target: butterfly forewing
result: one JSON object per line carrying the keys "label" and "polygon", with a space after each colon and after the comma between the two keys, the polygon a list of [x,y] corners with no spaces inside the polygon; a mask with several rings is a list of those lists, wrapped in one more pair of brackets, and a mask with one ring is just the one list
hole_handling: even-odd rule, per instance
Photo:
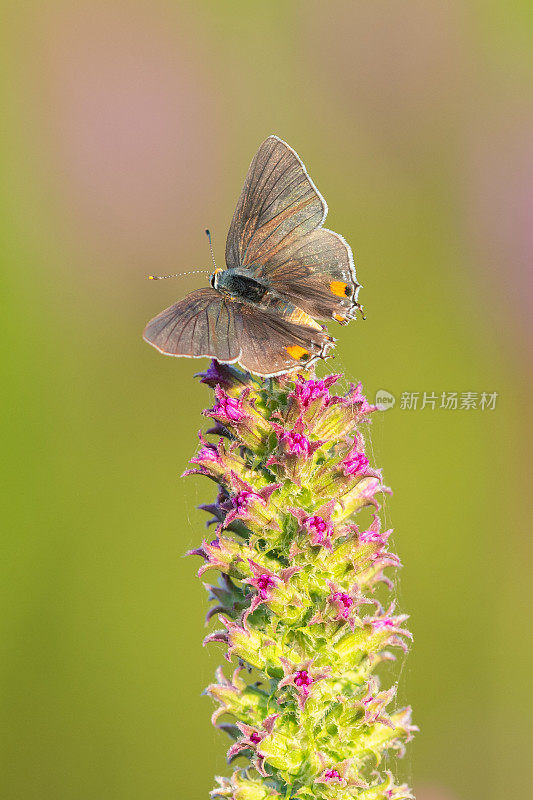
{"label": "butterfly forewing", "polygon": [[238,266],[250,268],[256,278],[311,315],[319,318],[343,320],[353,318],[356,312],[358,287],[351,249],[341,236],[322,227],[327,211],[327,205],[315,186],[298,156],[288,145],[277,137],[271,136],[260,147],[250,167],[231,225],[226,246],[227,267]]}
{"label": "butterfly forewing", "polygon": [[242,332],[242,319],[231,302],[213,288],[203,288],[190,294],[165,310],[149,322],[144,331],[143,338],[163,353],[168,355],[194,357],[209,356],[223,362],[235,361],[239,357]]}
{"label": "butterfly forewing", "polygon": [[247,266],[262,262],[266,256],[318,226],[324,219],[327,212],[327,205],[312,182],[297,154],[284,142],[276,136],[269,136],[260,147],[251,164],[229,230],[226,245],[226,262],[228,267]]}

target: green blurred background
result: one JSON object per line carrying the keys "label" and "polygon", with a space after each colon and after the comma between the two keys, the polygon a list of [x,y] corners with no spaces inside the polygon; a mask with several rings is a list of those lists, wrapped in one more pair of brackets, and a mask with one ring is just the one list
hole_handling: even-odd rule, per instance
{"label": "green blurred background", "polygon": [[[2,798],[81,800],[205,799],[215,773],[225,774],[225,738],[210,727],[211,700],[200,696],[222,654],[201,648],[206,601],[195,561],[180,558],[202,538],[204,518],[195,506],[214,497],[212,485],[178,478],[193,451],[209,392],[192,378],[197,363],[161,357],[140,340],[145,321],[204,280],[201,275],[152,284],[144,276],[210,265],[203,228],[212,228],[217,259],[222,262],[225,235],[248,164],[261,140],[274,131],[298,150],[330,205],[329,226],[343,233],[354,247],[368,320],[340,330],[335,367],[362,381],[371,400],[380,388],[397,396],[396,408],[376,416],[372,437],[375,456],[394,492],[386,510],[403,563],[397,598],[410,617],[416,643],[401,676],[401,698],[412,703],[421,730],[400,769],[414,784],[419,800],[499,800],[528,795],[531,739],[531,549],[527,466],[532,343],[529,325],[533,246],[533,22],[530,3],[417,1],[411,2],[92,2],[6,3],[3,14],[2,191],[4,430],[2,467],[5,474],[1,644]],[[499,392],[495,410],[400,409],[402,392]]]}

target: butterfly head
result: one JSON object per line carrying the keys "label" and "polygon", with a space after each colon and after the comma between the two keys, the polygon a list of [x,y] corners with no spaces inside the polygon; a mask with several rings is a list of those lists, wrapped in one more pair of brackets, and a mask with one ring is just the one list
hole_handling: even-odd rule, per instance
{"label": "butterfly head", "polygon": [[211,276],[210,281],[211,286],[215,289],[218,289],[219,278],[220,272],[221,274],[224,270],[220,268],[216,268],[214,272]]}

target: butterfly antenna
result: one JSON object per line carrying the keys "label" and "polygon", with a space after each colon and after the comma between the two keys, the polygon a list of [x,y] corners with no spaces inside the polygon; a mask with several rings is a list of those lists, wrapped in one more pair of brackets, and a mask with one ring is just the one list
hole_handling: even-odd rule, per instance
{"label": "butterfly antenna", "polygon": [[153,275],[149,275],[148,278],[150,280],[158,280],[176,277],[186,276],[191,274],[208,273],[210,272],[210,270],[204,269],[195,270],[189,271],[168,275],[161,276]]}
{"label": "butterfly antenna", "polygon": [[211,234],[209,229],[205,229],[205,233],[208,239],[211,256],[215,270],[215,272],[219,272],[223,270],[217,267],[215,259],[214,254],[212,243]]}

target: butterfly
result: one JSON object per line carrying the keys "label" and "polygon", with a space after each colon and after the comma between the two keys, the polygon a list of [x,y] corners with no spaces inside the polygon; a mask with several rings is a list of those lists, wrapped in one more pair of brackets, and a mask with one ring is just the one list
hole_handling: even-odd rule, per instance
{"label": "butterfly", "polygon": [[342,236],[322,227],[329,209],[296,152],[277,136],[271,135],[263,142],[252,161],[228,233],[225,252],[226,269],[215,268],[208,287],[198,289],[162,312],[147,324],[142,337],[164,354],[196,358],[211,357],[222,363],[239,363],[244,369],[263,377],[278,376],[326,357],[335,341],[316,320],[334,320],[346,325],[362,308],[357,300],[359,289],[351,249]]}

